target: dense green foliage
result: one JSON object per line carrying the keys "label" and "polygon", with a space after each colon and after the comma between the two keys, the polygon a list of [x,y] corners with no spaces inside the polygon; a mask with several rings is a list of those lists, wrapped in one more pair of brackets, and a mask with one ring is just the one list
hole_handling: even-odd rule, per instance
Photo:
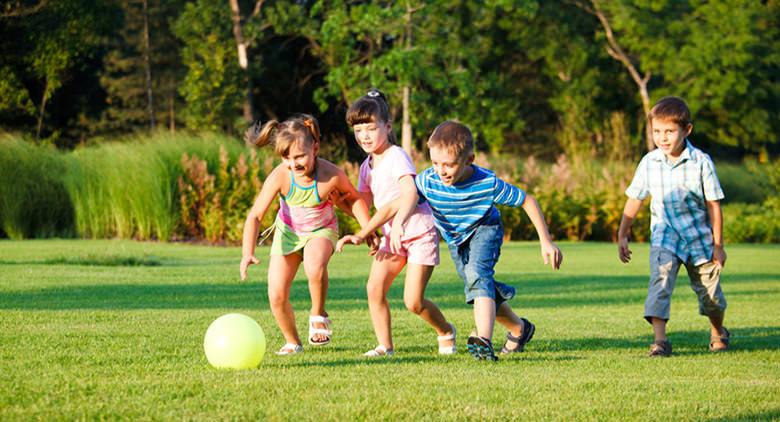
{"label": "dense green foliage", "polygon": [[[360,355],[375,344],[366,304],[365,283],[370,261],[363,248],[352,248],[331,258],[328,310],[334,322],[334,344],[318,349],[307,346],[300,356],[284,357],[273,354],[284,342],[269,310],[265,279],[268,248],[257,252],[263,263],[251,269],[249,283],[238,282],[239,249],[173,244],[108,241],[0,241],[0,370],[5,388],[0,388],[0,419],[5,420],[545,420],[646,420],[659,418],[674,420],[777,420],[780,416],[780,333],[776,311],[780,296],[780,264],[777,245],[728,245],[729,259],[722,278],[729,305],[725,323],[733,334],[733,350],[716,356],[707,351],[709,333],[682,270],[674,298],[669,333],[676,355],[664,360],[644,357],[652,336],[650,327],[641,317],[648,276],[646,246],[634,246],[634,260],[626,266],[618,262],[615,244],[561,243],[565,258],[561,271],[553,272],[542,264],[537,243],[506,243],[496,273],[519,290],[511,306],[538,326],[525,352],[491,363],[474,361],[465,351],[465,338],[473,326],[472,309],[463,303],[463,287],[446,252],[426,291],[458,329],[458,353],[451,357],[436,356],[436,333],[402,306],[403,282],[395,282],[389,293],[397,355],[387,360],[367,360]],[[259,321],[269,341],[266,357],[257,370],[227,371],[208,367],[202,342],[209,323],[228,312],[242,312]],[[292,285],[291,299],[299,331],[304,334],[310,299],[302,270]],[[493,342],[503,344],[504,331],[497,327]]]}
{"label": "dense green foliage", "polygon": [[[0,13],[0,128],[43,137],[63,146],[160,125],[171,130],[183,126],[235,133],[247,124],[242,119],[242,106],[250,98],[256,119],[283,118],[293,112],[309,112],[320,116],[336,160],[355,157],[343,119],[346,106],[374,84],[388,93],[398,131],[402,118],[402,94],[408,87],[410,120],[418,149],[434,125],[447,118],[457,118],[475,128],[482,151],[496,152],[521,150],[554,159],[559,152],[589,151],[610,156],[612,139],[634,156],[643,150],[644,98],[637,78],[643,78],[648,102],[673,93],[685,97],[693,110],[698,143],[721,153],[774,153],[778,150],[780,46],[780,3],[774,0],[660,1],[631,0],[611,1],[414,1],[402,2],[323,0],[238,1],[238,13],[233,20],[229,2],[138,0],[91,1],[51,0],[9,3]],[[238,39],[248,52],[246,71],[239,66]]]}
{"label": "dense green foliage", "polygon": [[[131,137],[120,143],[105,143],[61,153],[50,146],[37,146],[7,136],[0,138],[0,225],[5,237],[17,239],[75,235],[80,237],[175,240],[184,239],[233,244],[241,241],[244,219],[266,176],[278,161],[269,149],[258,152],[220,135],[168,135],[163,132],[151,137]],[[633,175],[635,163],[570,160],[564,154],[552,165],[540,162],[531,157],[523,161],[479,155],[476,163],[491,168],[501,177],[525,189],[540,202],[554,239],[583,240],[615,240],[625,200],[624,192]],[[753,163],[746,166],[726,165],[720,181],[729,200],[725,209],[725,242],[780,242],[778,195],[780,191],[780,162],[765,166]],[[537,238],[536,231],[522,209],[502,207],[507,239],[532,240]],[[645,205],[633,226],[634,240],[644,241],[649,237],[649,210]],[[342,233],[356,232],[359,228],[355,220],[337,210]],[[346,162],[341,165],[356,185],[359,166]],[[275,203],[265,216],[262,227],[272,225],[276,209]]]}

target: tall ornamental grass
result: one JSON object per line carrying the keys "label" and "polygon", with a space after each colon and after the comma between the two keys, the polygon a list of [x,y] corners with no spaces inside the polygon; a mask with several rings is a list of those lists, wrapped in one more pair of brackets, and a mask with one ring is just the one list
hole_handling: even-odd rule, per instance
{"label": "tall ornamental grass", "polygon": [[36,146],[9,135],[0,135],[0,238],[3,234],[13,239],[60,236],[64,237],[73,235],[74,211],[62,180],[66,167],[62,158],[63,154],[48,146]]}
{"label": "tall ornamental grass", "polygon": [[201,156],[205,167],[218,168],[220,160],[220,150],[225,157],[237,156],[245,150],[244,146],[234,140],[214,135],[172,135],[160,133],[150,138],[143,138],[125,142],[106,143],[72,152],[67,161],[68,167],[66,185],[74,206],[76,230],[80,237],[103,238],[109,237],[170,240],[176,237],[180,219],[178,183],[183,171],[183,155]]}

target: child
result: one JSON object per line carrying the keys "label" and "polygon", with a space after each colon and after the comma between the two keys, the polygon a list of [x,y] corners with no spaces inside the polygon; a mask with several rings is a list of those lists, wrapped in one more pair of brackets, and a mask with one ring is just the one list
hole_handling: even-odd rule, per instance
{"label": "child", "polygon": [[[346,236],[339,241],[337,250],[341,250],[345,242],[358,243],[384,223],[380,250],[374,257],[367,285],[369,308],[373,325],[379,345],[364,354],[370,357],[389,356],[393,354],[390,312],[386,295],[393,281],[403,268],[407,267],[404,289],[404,302],[408,310],[418,315],[437,331],[439,354],[455,354],[455,327],[448,322],[434,303],[424,297],[424,292],[434,268],[439,262],[438,239],[430,209],[425,202],[413,209],[403,226],[397,220],[389,221],[393,215],[385,212],[379,213],[356,235]],[[401,196],[416,204],[417,196],[414,180],[416,170],[409,156],[393,142],[394,138],[389,113],[389,108],[383,93],[372,88],[366,95],[355,102],[347,112],[347,123],[353,128],[356,141],[369,156],[361,165],[358,186],[358,190],[370,207],[372,203],[379,209]]]}
{"label": "child", "polygon": [[655,339],[650,348],[649,356],[670,356],[673,349],[666,335],[666,324],[670,316],[670,300],[680,265],[684,264],[689,275],[691,286],[698,296],[700,314],[708,316],[711,326],[710,350],[714,352],[728,349],[730,333],[722,324],[727,303],[720,287],[720,272],[726,260],[722,239],[722,214],[719,201],[724,197],[711,157],[693,146],[686,138],[692,131],[691,114],[685,102],[678,97],[664,97],[652,108],[648,117],[657,149],[645,155],[639,164],[632,182],[626,191],[627,199],[618,233],[620,261],[628,263],[632,255],[627,243],[631,226],[645,197],[651,196],[651,225],[650,278],[644,313],[646,319],[653,327]]}
{"label": "child", "polygon": [[274,234],[268,271],[268,294],[272,312],[287,342],[276,354],[283,355],[295,354],[303,351],[289,297],[292,281],[302,261],[308,281],[312,304],[309,321],[309,343],[315,347],[330,343],[332,333],[325,305],[328,282],[327,266],[338,238],[338,225],[331,198],[333,194],[362,225],[369,221],[368,207],[358,195],[344,172],[332,163],[317,157],[320,144],[320,134],[317,122],[311,115],[301,115],[283,122],[269,121],[261,129],[259,123],[247,130],[246,141],[261,147],[272,142],[283,161],[268,176],[247,217],[244,228],[240,275],[242,280],[246,280],[248,267],[260,262],[254,255],[260,223],[274,198],[279,194],[280,206],[273,228]]}
{"label": "child", "polygon": [[[431,206],[437,227],[446,241],[457,270],[464,283],[467,304],[473,304],[476,332],[468,338],[467,349],[475,359],[497,361],[491,341],[495,320],[508,328],[507,341],[501,350],[502,354],[521,352],[534,335],[535,325],[514,313],[507,302],[515,295],[515,289],[493,279],[503,239],[503,227],[500,214],[494,204],[522,207],[532,221],[540,239],[542,259],[554,269],[559,268],[563,258],[561,251],[552,241],[538,202],[520,189],[500,179],[491,171],[474,165],[473,139],[470,130],[462,123],[447,121],[435,128],[427,143],[433,166],[417,176],[416,183],[419,193]],[[410,204],[400,204],[396,220],[405,221]]]}

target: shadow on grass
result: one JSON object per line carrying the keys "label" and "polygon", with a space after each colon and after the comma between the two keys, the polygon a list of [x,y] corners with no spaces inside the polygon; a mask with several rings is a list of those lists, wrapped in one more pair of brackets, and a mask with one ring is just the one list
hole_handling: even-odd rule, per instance
{"label": "shadow on grass", "polygon": [[[550,351],[580,351],[622,349],[648,349],[652,339],[652,330],[648,328],[647,334],[631,338],[615,338],[587,337],[572,339],[534,339],[529,345],[529,350]],[[729,353],[743,351],[780,350],[780,326],[766,327],[737,327],[731,327],[731,347]],[[670,331],[668,336],[674,348],[673,355],[681,356],[690,355],[712,355],[708,348],[710,332],[706,329],[694,331]]]}
{"label": "shadow on grass", "polygon": [[[0,291],[0,309],[25,309],[48,310],[85,309],[175,309],[268,307],[266,284],[257,282],[236,282],[163,284],[67,284],[67,281],[54,287],[7,291]],[[584,275],[561,278],[552,276],[514,283],[519,293],[512,302],[513,308],[518,309],[572,307],[572,306],[601,308],[610,305],[636,305],[644,302],[646,289],[646,278],[642,276],[600,276]],[[361,277],[333,277],[330,283],[327,305],[329,309],[340,310],[367,309],[365,279]],[[444,310],[465,308],[462,283],[456,278],[445,282],[438,280],[430,284],[426,290],[426,297],[432,300]],[[773,293],[766,289],[739,289],[739,283],[758,279],[765,280],[767,275],[745,274],[733,276],[727,296],[751,295]],[[309,304],[308,286],[305,280],[298,279],[292,285],[290,296],[296,309]],[[388,295],[392,309],[403,308],[403,280],[396,280]],[[120,265],[156,265],[132,263]],[[679,285],[678,289],[691,289]]]}
{"label": "shadow on grass", "polygon": [[767,410],[769,411],[755,413],[745,414],[739,414],[722,418],[717,418],[709,419],[709,421],[714,422],[732,422],[775,421],[780,420],[780,409]]}

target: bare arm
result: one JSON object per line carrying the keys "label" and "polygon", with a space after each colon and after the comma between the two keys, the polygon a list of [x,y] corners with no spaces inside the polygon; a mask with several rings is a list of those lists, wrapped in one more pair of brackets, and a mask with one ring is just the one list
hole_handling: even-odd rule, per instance
{"label": "bare arm", "polygon": [[545,264],[550,264],[553,269],[559,269],[563,259],[563,256],[560,250],[552,241],[547,224],[544,219],[540,206],[533,196],[527,195],[522,205],[523,209],[529,217],[533,224],[536,230],[540,240],[542,256]]}
{"label": "bare arm", "polygon": [[241,280],[247,279],[247,272],[250,265],[259,263],[259,261],[254,255],[260,223],[273,200],[281,189],[281,184],[284,173],[277,167],[268,177],[262,187],[261,190],[247,216],[244,226],[242,242],[242,259],[240,265],[240,274]]}
{"label": "bare arm", "polygon": [[632,253],[628,245],[632,224],[642,205],[642,200],[632,198],[628,198],[624,207],[623,214],[618,232],[618,236],[619,258],[622,262],[626,263],[630,261]]}
{"label": "bare arm", "polygon": [[722,267],[724,266],[727,258],[722,239],[723,217],[720,201],[706,201],[707,209],[712,227],[714,246],[712,259],[714,262]]}

